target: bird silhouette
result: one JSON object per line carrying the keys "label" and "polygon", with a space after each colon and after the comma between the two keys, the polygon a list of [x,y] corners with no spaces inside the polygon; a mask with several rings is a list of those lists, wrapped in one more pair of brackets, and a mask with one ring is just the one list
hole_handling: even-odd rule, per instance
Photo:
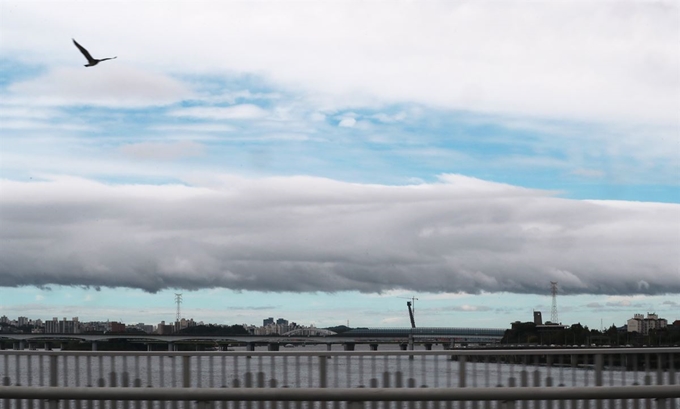
{"label": "bird silhouette", "polygon": [[103,61],[109,60],[117,58],[118,57],[112,57],[108,58],[98,59],[93,58],[87,50],[83,47],[74,39],[72,39],[75,45],[85,57],[89,63],[84,66],[86,67],[90,67],[94,66]]}

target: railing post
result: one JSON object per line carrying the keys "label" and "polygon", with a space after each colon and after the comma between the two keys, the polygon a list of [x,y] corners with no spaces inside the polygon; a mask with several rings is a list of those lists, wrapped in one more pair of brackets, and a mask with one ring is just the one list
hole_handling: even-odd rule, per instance
{"label": "railing post", "polygon": [[[512,400],[502,401],[500,407],[504,409],[515,409],[516,407],[516,402]],[[508,380],[508,387],[516,387],[517,385],[517,379],[514,377],[510,377]]]}
{"label": "railing post", "polygon": [[49,385],[52,387],[56,387],[57,386],[58,378],[58,357],[55,355],[50,355],[49,363],[50,367]]}
{"label": "railing post", "polygon": [[597,354],[594,356],[595,382],[595,386],[602,386],[603,384],[603,355],[601,354]]}
{"label": "railing post", "polygon": [[347,402],[347,409],[364,409],[364,403],[362,402],[351,401]]}
{"label": "railing post", "polygon": [[[182,356],[182,387],[187,388],[191,387],[191,383],[190,372],[191,369],[190,364],[190,358],[192,358],[188,355],[184,355],[186,356]],[[202,374],[198,374],[199,377]]]}
{"label": "railing post", "polygon": [[327,386],[327,362],[328,360],[326,356],[319,356],[319,387],[322,388],[326,388]]}
{"label": "railing post", "polygon": [[[10,377],[8,376],[4,376],[3,378],[2,385],[5,386],[10,386],[11,384]],[[9,405],[9,399],[6,398],[2,400],[3,404],[3,407],[7,408],[11,407]],[[5,359],[8,359],[6,356]]]}
{"label": "railing post", "polygon": [[[58,381],[58,355],[49,355],[49,383],[50,387],[57,387]],[[49,409],[57,409],[58,405],[58,401],[54,400],[49,400]]]}

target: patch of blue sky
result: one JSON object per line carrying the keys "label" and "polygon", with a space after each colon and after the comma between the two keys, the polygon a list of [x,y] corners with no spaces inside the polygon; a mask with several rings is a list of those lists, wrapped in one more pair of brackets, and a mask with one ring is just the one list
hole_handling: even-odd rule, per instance
{"label": "patch of blue sky", "polygon": [[588,183],[578,182],[574,187],[570,186],[568,182],[564,182],[563,184],[565,193],[560,196],[575,199],[599,199],[629,201],[671,203],[680,203],[680,188],[676,185],[633,185],[609,183]]}
{"label": "patch of blue sky", "polygon": [[37,77],[47,72],[47,67],[43,65],[33,64],[29,64],[21,61],[20,59],[9,56],[0,56],[0,88],[5,89],[11,84]]}

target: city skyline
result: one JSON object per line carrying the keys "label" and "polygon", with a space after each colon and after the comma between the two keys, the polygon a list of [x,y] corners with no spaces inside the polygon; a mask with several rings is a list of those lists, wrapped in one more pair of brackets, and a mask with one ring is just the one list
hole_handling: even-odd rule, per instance
{"label": "city skyline", "polygon": [[[215,324],[234,325],[258,323],[265,318],[285,318],[298,324],[325,327],[344,325],[355,327],[406,327],[410,325],[406,302],[414,293],[394,292],[380,296],[358,294],[348,298],[346,294],[328,294],[327,305],[322,305],[315,296],[284,294],[271,294],[268,305],[258,305],[259,299],[246,292],[229,294],[245,303],[240,306],[224,302],[224,310],[219,310],[215,300],[228,290],[214,290],[211,296],[201,292],[183,292],[182,317]],[[467,294],[416,294],[416,325],[432,327],[458,327],[505,328],[515,321],[532,321],[532,311],[541,311],[546,320],[550,320],[551,294],[524,296],[524,303],[507,304],[507,299],[496,294],[473,295]],[[60,308],[56,300],[49,300],[41,307],[42,298],[38,303],[20,305],[20,309],[4,308],[0,314],[10,316],[6,311],[12,311],[18,316],[42,314],[41,319],[78,317],[85,321],[116,321],[128,323],[149,322],[156,324],[161,321],[174,322],[176,312],[175,291],[162,292],[168,299],[165,307],[155,307],[161,294],[127,291],[111,292],[72,288],[65,299],[73,301],[80,296],[80,300]],[[561,296],[557,300],[560,322],[569,325],[577,323],[596,329],[602,325],[606,328],[612,325],[621,326],[636,313],[655,312],[671,321],[680,318],[680,303],[667,296]],[[132,292],[131,300],[146,299],[136,306],[111,308],[109,299],[93,303],[95,295],[101,294],[124,301]],[[288,301],[293,295],[302,300],[299,308],[293,309],[275,303]],[[335,307],[344,298],[353,301],[342,308]],[[371,302],[354,300],[362,296],[370,298]],[[535,304],[526,306],[526,300],[535,300]],[[366,305],[373,305],[375,310],[366,310]],[[332,319],[323,319],[323,315],[333,315]],[[308,312],[315,307],[318,315]],[[48,310],[62,313],[49,315]],[[207,304],[213,308],[200,308]]]}
{"label": "city skyline", "polygon": [[[514,321],[530,320],[533,309],[551,315],[550,281],[558,282],[559,321],[596,327],[623,322],[635,313],[656,312],[671,319],[680,315],[680,114],[680,7],[675,1],[610,3],[433,1],[390,4],[378,2],[171,2],[160,11],[154,2],[125,3],[35,2],[0,0],[0,310],[3,314],[174,321],[174,293],[183,293],[182,311],[209,322],[238,324],[274,315],[319,326],[409,326],[406,299],[416,297],[416,325],[504,328]],[[118,58],[88,67],[72,38],[96,56]]]}

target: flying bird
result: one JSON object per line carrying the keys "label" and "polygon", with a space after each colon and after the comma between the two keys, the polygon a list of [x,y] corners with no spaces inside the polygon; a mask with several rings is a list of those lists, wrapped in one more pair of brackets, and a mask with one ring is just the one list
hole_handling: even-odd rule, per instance
{"label": "flying bird", "polygon": [[88,64],[85,65],[85,67],[91,67],[96,65],[100,62],[117,58],[118,57],[112,57],[108,58],[98,59],[93,58],[87,50],[83,47],[74,39],[72,39],[75,45],[85,57],[88,61]]}

